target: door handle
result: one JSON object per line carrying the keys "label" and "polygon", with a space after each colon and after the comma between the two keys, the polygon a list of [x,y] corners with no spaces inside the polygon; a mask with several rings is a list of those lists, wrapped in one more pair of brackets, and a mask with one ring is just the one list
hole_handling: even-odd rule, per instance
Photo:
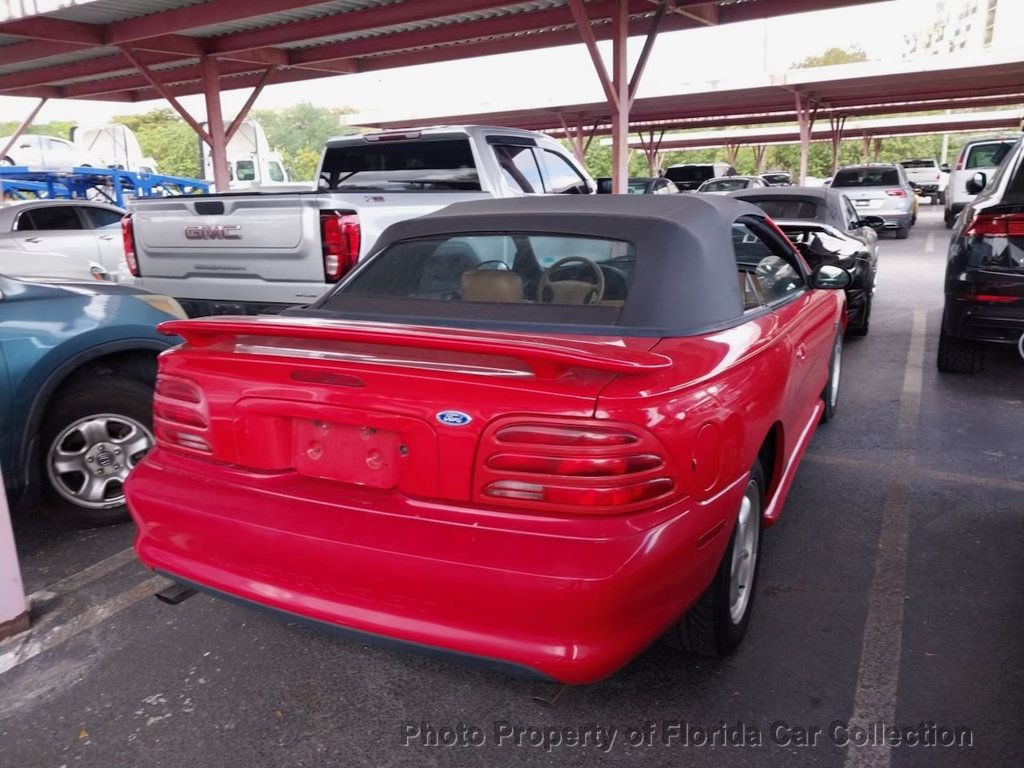
{"label": "door handle", "polygon": [[26,238],[26,242],[32,243],[34,244],[39,243],[43,240],[42,239],[38,237],[28,237],[30,238]]}
{"label": "door handle", "polygon": [[114,235],[103,235],[99,237],[101,238],[100,239],[105,241],[109,241],[114,239]]}

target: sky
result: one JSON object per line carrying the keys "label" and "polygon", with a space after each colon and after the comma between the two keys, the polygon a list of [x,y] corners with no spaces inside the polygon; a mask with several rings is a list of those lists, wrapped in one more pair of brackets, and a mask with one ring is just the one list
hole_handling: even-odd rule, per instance
{"label": "sky", "polygon": [[[357,112],[347,122],[408,119],[504,109],[549,106],[602,100],[602,91],[583,45],[577,45],[270,86],[266,87],[256,103],[256,109],[280,109],[303,101],[326,107],[347,107]],[[935,0],[893,0],[861,6],[663,34],[658,37],[638,92],[640,97],[692,90],[692,83],[734,80],[788,70],[793,64],[829,48],[858,46],[874,61],[899,60],[904,52],[903,36],[927,19]],[[134,104],[57,100],[47,103],[35,121],[72,120],[83,124],[104,122],[114,115],[144,112],[165,105],[161,100]],[[35,99],[0,97],[0,120],[18,120],[34,106]],[[221,100],[229,119],[248,97],[248,90],[226,91]],[[188,110],[203,119],[205,115],[202,96],[180,99]],[[629,48],[631,62],[639,55],[643,39],[631,38]],[[601,43],[606,59],[610,59],[610,43]]]}

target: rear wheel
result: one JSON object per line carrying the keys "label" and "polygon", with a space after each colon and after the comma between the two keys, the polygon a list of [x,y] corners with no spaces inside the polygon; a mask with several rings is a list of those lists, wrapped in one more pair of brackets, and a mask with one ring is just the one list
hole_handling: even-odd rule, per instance
{"label": "rear wheel", "polygon": [[12,166],[15,164],[12,158],[4,156],[0,161],[0,165],[8,166]]}
{"label": "rear wheel", "polygon": [[761,540],[765,479],[761,463],[758,459],[751,469],[730,540],[712,583],[697,602],[687,613],[663,638],[667,645],[698,655],[717,658],[725,656],[735,650],[743,639],[750,621],[757,578]]}
{"label": "rear wheel", "polygon": [[944,221],[946,229],[952,229],[956,220],[956,216],[954,215],[947,209],[944,214]]}
{"label": "rear wheel", "polygon": [[983,367],[985,350],[983,346],[978,343],[961,339],[948,335],[943,327],[940,333],[937,360],[937,366],[940,372],[952,373],[973,374],[980,372]]}
{"label": "rear wheel", "polygon": [[909,225],[903,225],[895,230],[895,239],[907,239],[909,235]]}
{"label": "rear wheel", "polygon": [[866,299],[865,305],[860,323],[856,326],[847,330],[848,335],[862,337],[868,335],[870,328],[870,316],[873,296],[869,295]]}
{"label": "rear wheel", "polygon": [[87,384],[76,384],[64,390],[48,407],[42,437],[47,502],[45,508],[48,514],[84,525],[103,525],[123,522],[129,518],[122,486],[130,471],[153,445],[152,424],[152,388],[135,380],[117,376],[99,377]]}

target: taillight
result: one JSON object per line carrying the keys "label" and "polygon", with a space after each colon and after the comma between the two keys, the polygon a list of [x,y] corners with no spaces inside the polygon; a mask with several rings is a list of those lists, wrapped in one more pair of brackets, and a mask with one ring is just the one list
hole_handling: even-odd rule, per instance
{"label": "taillight", "polygon": [[136,277],[141,277],[136,253],[133,226],[132,215],[128,214],[123,217],[121,221],[123,244],[123,248],[127,265],[131,274]]}
{"label": "taillight", "polygon": [[955,168],[955,170],[963,170],[964,163],[966,152],[965,150],[962,150],[958,156]]}
{"label": "taillight", "polygon": [[974,217],[965,230],[965,235],[969,236],[1012,237],[1024,237],[1024,214],[1007,214],[1001,215],[981,214]]}
{"label": "taillight", "polygon": [[213,452],[209,440],[209,419],[205,400],[200,389],[192,382],[186,379],[160,374],[157,378],[154,399],[154,431],[158,442],[161,446],[209,455]]}
{"label": "taillight", "polygon": [[634,511],[668,499],[678,490],[674,475],[660,445],[655,438],[638,427],[590,422],[521,421],[517,420],[489,428],[482,438],[482,447],[474,484],[477,500],[486,503],[514,506],[526,510],[562,511],[579,514],[613,514]]}
{"label": "taillight", "polygon": [[320,213],[321,238],[325,278],[328,283],[336,282],[350,270],[358,260],[361,234],[359,220],[356,214],[332,211]]}
{"label": "taillight", "polygon": [[887,195],[894,197],[898,197],[903,198],[907,197],[907,191],[902,188],[896,188],[892,189],[886,189],[885,191]]}

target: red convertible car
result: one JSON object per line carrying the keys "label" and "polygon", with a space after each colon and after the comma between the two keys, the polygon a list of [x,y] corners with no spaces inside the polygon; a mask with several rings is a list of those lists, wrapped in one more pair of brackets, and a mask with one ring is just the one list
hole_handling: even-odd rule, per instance
{"label": "red convertible car", "polygon": [[750,620],[762,528],[775,522],[814,428],[837,404],[848,273],[832,265],[811,272],[795,249],[758,207],[732,199],[689,196],[581,197],[468,202],[387,229],[372,255],[339,286],[313,305],[281,316],[217,317],[165,323],[160,328],[187,341],[160,357],[154,416],[156,447],[131,474],[126,493],[138,528],[137,553],[143,563],[177,582],[337,631],[466,658],[569,683],[595,682],[617,670],[660,636],[698,653],[723,656],[738,645]]}

